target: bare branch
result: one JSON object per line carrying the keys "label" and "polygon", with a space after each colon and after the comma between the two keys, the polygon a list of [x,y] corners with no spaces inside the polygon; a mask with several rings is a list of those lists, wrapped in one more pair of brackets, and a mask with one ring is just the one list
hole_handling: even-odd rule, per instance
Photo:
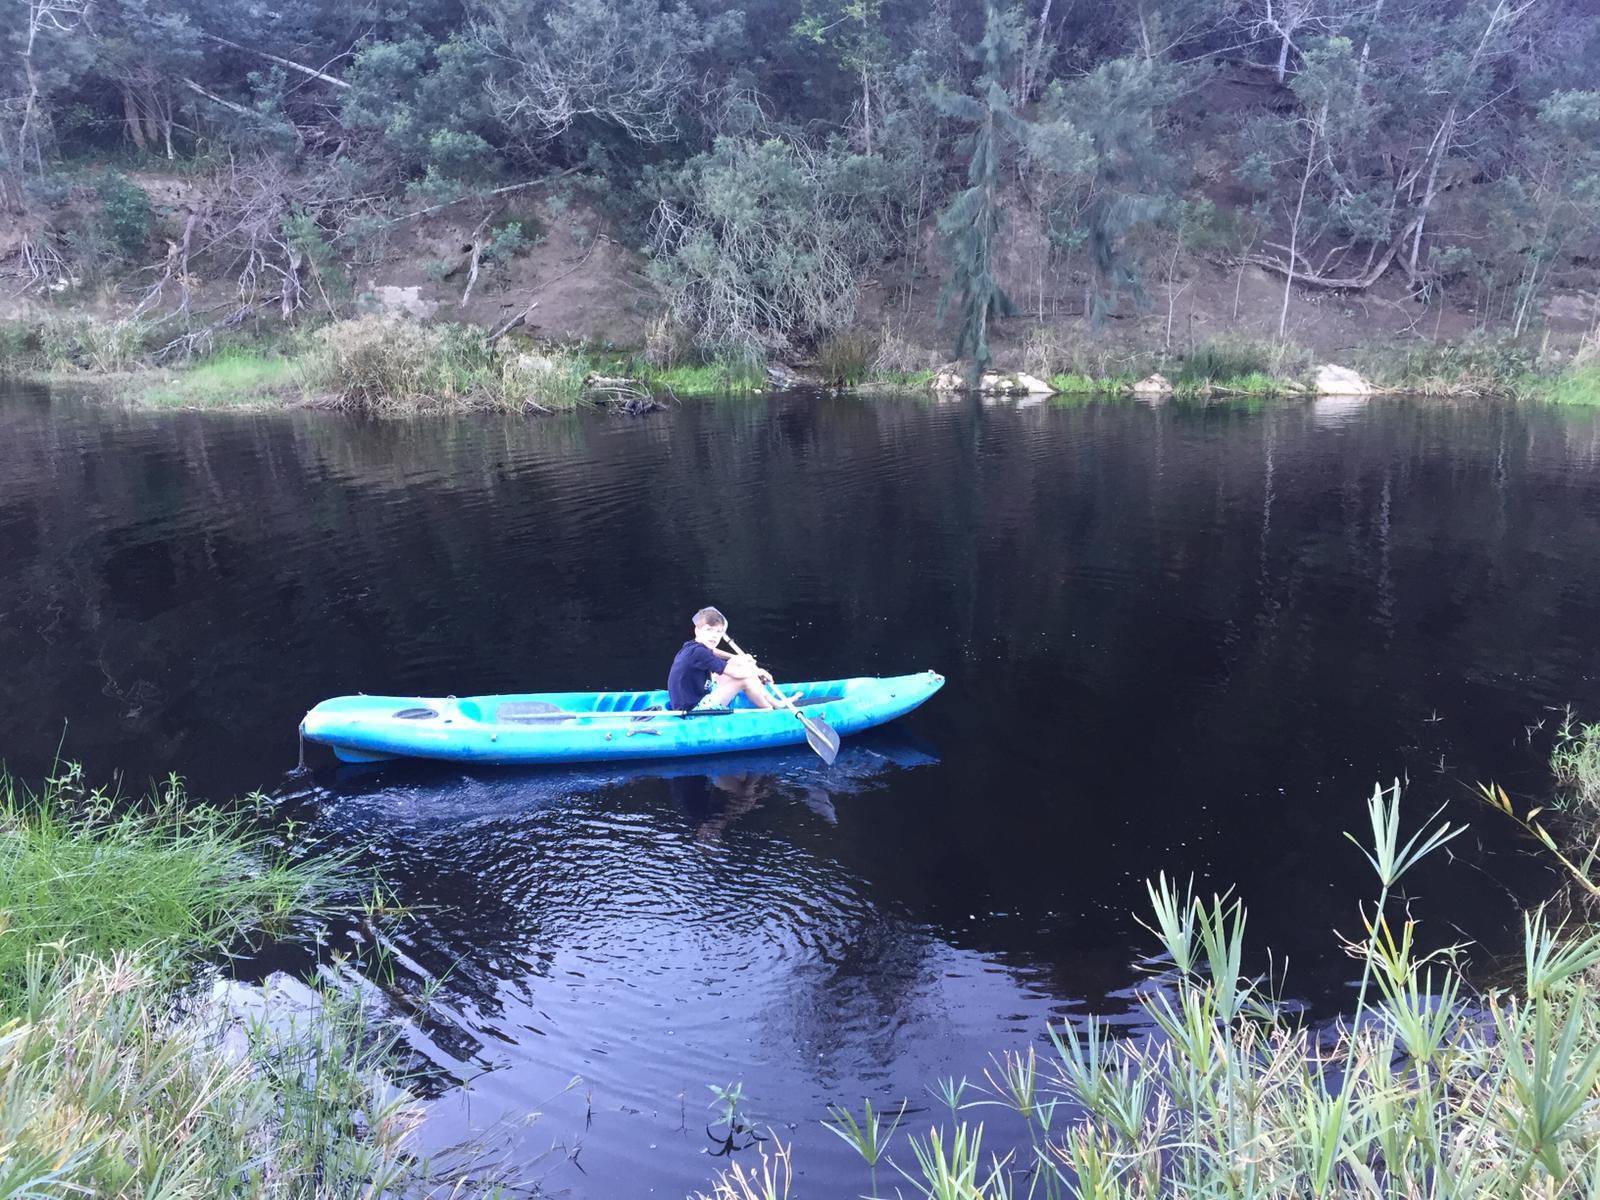
{"label": "bare branch", "polygon": [[201,33],[208,40],[247,53],[252,54],[300,73],[342,89],[348,89],[352,86],[347,82],[318,70],[268,52],[243,45],[209,33]]}

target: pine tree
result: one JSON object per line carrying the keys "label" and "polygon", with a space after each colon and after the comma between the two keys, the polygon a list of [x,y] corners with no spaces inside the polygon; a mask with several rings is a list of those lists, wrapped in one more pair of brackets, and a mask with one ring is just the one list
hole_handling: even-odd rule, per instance
{"label": "pine tree", "polygon": [[976,381],[992,360],[988,337],[991,320],[1015,314],[1015,308],[995,277],[995,261],[1001,224],[1002,137],[1021,142],[1026,126],[1012,110],[1004,82],[1015,58],[1020,31],[1010,13],[996,0],[986,0],[985,32],[979,44],[968,52],[982,65],[971,95],[937,92],[933,102],[944,114],[973,126],[958,148],[969,157],[966,186],[938,218],[949,265],[940,304],[941,318],[953,299],[958,302],[955,356],[971,361],[971,377]]}

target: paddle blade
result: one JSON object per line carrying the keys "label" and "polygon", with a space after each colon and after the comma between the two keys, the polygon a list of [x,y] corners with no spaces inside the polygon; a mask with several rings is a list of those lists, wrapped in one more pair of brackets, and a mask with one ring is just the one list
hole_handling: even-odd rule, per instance
{"label": "paddle blade", "polygon": [[840,744],[839,734],[824,720],[796,712],[805,729],[807,743],[823,760],[826,765],[832,766],[838,755]]}

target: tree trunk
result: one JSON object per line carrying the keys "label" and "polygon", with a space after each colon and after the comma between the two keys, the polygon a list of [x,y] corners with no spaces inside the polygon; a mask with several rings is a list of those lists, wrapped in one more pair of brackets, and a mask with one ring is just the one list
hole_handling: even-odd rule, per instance
{"label": "tree trunk", "polygon": [[1290,46],[1290,39],[1288,33],[1282,31],[1280,49],[1276,69],[1277,82],[1281,85],[1285,82],[1288,57]]}
{"label": "tree trunk", "polygon": [[126,130],[139,150],[144,153],[148,149],[137,107],[130,88],[125,84],[121,87]]}
{"label": "tree trunk", "polygon": [[863,113],[865,153],[869,158],[872,154],[872,126],[869,81],[867,57],[863,54],[861,65],[861,78],[863,101]]}
{"label": "tree trunk", "polygon": [[1435,154],[1430,164],[1424,193],[1415,224],[1415,231],[1407,265],[1408,278],[1416,282],[1421,243],[1427,216],[1436,195],[1439,170],[1452,142],[1457,108],[1452,104],[1440,129]]}
{"label": "tree trunk", "polygon": [[[1287,314],[1295,272],[1298,236],[1305,197],[1313,167],[1313,160],[1320,124],[1312,127],[1306,162],[1302,177],[1297,204],[1291,227],[1291,239],[1289,247],[1288,269],[1286,273],[1278,336],[1280,342],[1285,338]],[[1325,101],[1321,120],[1326,120],[1327,106]]]}

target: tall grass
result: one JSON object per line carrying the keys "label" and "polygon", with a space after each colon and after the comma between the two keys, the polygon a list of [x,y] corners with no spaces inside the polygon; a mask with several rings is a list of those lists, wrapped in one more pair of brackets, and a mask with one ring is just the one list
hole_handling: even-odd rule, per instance
{"label": "tall grass", "polygon": [[[1139,1002],[1153,1035],[1121,1040],[1094,1019],[1050,1028],[1051,1051],[999,1058],[971,1100],[961,1085],[944,1088],[950,1119],[907,1132],[903,1152],[879,1118],[833,1120],[832,1127],[860,1151],[875,1179],[892,1169],[891,1195],[904,1183],[913,1195],[991,1200],[1031,1197],[1125,1200],[1180,1196],[1385,1200],[1389,1197],[1454,1198],[1593,1197],[1600,1194],[1600,933],[1567,934],[1540,910],[1527,915],[1519,985],[1474,997],[1448,954],[1420,950],[1415,925],[1392,899],[1410,870],[1462,831],[1431,818],[1409,836],[1402,828],[1400,787],[1373,792],[1364,852],[1377,875],[1377,898],[1361,911],[1366,935],[1346,947],[1361,967],[1354,1011],[1333,1030],[1310,1029],[1242,968],[1247,918],[1243,904],[1227,896],[1202,897],[1162,877],[1150,883],[1150,924],[1168,965],[1140,990]],[[787,1173],[720,1176],[713,1193],[717,1200],[772,1200],[787,1195]],[[1013,1122],[1015,1151],[984,1152],[985,1127],[968,1114],[980,1106]]]}
{"label": "tall grass", "polygon": [[313,348],[304,359],[309,387],[326,392],[339,406],[379,415],[400,415],[451,407],[492,407],[510,410],[569,408],[580,401],[589,364],[578,355],[559,349],[537,352],[520,350],[505,343],[491,343],[482,331],[460,325],[425,325],[378,315],[330,324],[317,332]]}
{"label": "tall grass", "polygon": [[120,951],[141,950],[152,969],[177,968],[183,956],[224,949],[250,930],[318,909],[333,891],[341,864],[329,859],[289,863],[271,853],[264,833],[257,831],[248,812],[228,813],[191,801],[175,778],[147,802],[132,804],[86,786],[77,768],[68,768],[36,794],[8,775],[0,775],[0,1018],[6,1014],[31,957],[46,946],[67,947],[74,953],[105,956]]}
{"label": "tall grass", "polygon": [[1191,351],[1173,368],[1170,378],[1176,396],[1245,395],[1272,395],[1294,388],[1297,379],[1309,373],[1313,358],[1304,350],[1289,343],[1259,342],[1236,339],[1204,344]]}
{"label": "tall grass", "polygon": [[1428,396],[1492,396],[1517,394],[1520,380],[1529,379],[1536,366],[1535,356],[1524,347],[1506,343],[1447,343],[1410,346],[1398,353],[1393,347],[1375,347],[1358,356],[1356,365],[1381,388]]}

